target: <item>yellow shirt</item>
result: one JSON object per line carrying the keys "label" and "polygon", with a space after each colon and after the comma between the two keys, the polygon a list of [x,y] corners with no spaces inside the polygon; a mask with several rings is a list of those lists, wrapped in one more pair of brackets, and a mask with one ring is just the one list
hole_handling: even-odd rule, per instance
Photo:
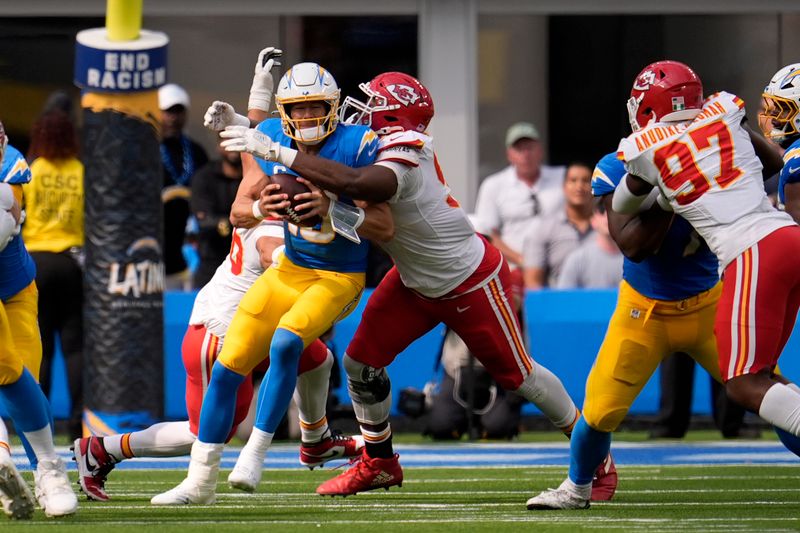
{"label": "yellow shirt", "polygon": [[22,232],[27,249],[32,252],[39,251],[60,252],[75,246],[83,246],[84,240],[84,168],[81,162],[76,158],[54,161],[38,157],[30,166],[32,177],[31,182],[24,186],[26,218]]}

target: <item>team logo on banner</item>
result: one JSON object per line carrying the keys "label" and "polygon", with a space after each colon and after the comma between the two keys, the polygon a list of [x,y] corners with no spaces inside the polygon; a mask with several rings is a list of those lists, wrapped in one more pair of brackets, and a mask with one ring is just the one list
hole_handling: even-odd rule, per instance
{"label": "team logo on banner", "polygon": [[161,254],[158,242],[154,237],[144,237],[133,242],[126,251],[127,260],[111,262],[109,266],[109,274],[107,290],[111,294],[137,299],[145,295],[162,293],[164,289],[165,270],[164,265],[160,258]]}

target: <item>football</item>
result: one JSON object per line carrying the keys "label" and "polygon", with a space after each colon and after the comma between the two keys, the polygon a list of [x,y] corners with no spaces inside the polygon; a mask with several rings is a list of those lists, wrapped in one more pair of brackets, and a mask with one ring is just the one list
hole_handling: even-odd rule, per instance
{"label": "football", "polygon": [[291,222],[299,226],[308,227],[316,226],[322,222],[322,218],[318,215],[304,220],[297,220],[304,212],[295,210],[297,206],[307,202],[307,200],[299,201],[294,200],[294,196],[303,193],[311,192],[309,188],[301,182],[297,181],[296,176],[289,174],[279,173],[271,176],[271,182],[280,185],[280,192],[288,195],[290,206],[283,210],[283,214],[287,215]]}

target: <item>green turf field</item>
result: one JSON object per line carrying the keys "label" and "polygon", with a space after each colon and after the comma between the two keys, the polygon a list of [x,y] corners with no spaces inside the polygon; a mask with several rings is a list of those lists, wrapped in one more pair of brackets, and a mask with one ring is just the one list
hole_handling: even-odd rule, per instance
{"label": "green turf field", "polygon": [[259,493],[252,495],[232,492],[221,482],[217,506],[160,508],[149,505],[149,496],[171,488],[185,476],[185,470],[113,471],[107,487],[114,500],[106,503],[88,502],[82,498],[78,514],[67,519],[47,520],[39,509],[32,522],[0,522],[0,531],[160,532],[321,531],[419,532],[424,531],[473,532],[562,531],[588,530],[617,531],[800,531],[800,468],[773,466],[701,466],[693,467],[619,467],[620,486],[613,502],[592,505],[590,510],[562,512],[533,512],[525,510],[525,500],[543,488],[558,486],[566,472],[563,467],[435,469],[407,468],[403,487],[344,498],[323,498],[313,493],[316,485],[339,471],[267,470]]}

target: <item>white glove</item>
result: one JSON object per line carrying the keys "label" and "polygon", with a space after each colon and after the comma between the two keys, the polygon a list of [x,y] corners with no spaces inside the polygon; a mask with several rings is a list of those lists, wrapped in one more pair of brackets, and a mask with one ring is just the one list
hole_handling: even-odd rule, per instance
{"label": "white glove", "polygon": [[213,131],[221,131],[230,126],[242,126],[249,127],[250,123],[249,118],[236,113],[234,108],[230,104],[220,101],[214,101],[207,110],[204,116],[204,126]]}
{"label": "white glove", "polygon": [[245,152],[266,160],[278,162],[290,168],[298,152],[291,148],[283,146],[273,140],[267,135],[255,129],[239,126],[229,126],[219,134],[225,141],[221,142],[221,147],[230,152]]}
{"label": "white glove", "polygon": [[260,51],[254,70],[254,75],[249,97],[248,105],[248,109],[255,109],[268,112],[270,107],[273,93],[274,82],[271,70],[274,66],[280,66],[278,59],[282,54],[282,50],[271,47],[267,47]]}

